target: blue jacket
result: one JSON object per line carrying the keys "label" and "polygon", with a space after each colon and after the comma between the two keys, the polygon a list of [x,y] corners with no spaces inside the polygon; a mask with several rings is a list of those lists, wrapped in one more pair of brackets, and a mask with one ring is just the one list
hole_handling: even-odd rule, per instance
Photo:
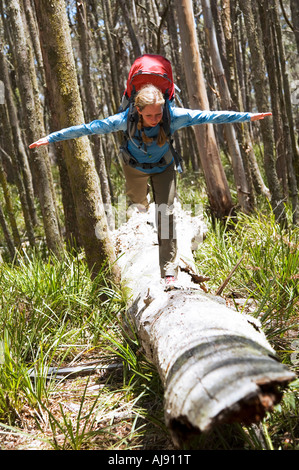
{"label": "blue jacket", "polygon": [[[208,111],[194,110],[176,107],[167,103],[170,107],[170,116],[171,120],[170,131],[172,135],[176,130],[194,125],[211,123],[214,124],[244,122],[250,121],[253,113],[243,113],[231,111]],[[51,133],[48,137],[50,143],[96,134],[106,134],[119,131],[126,131],[127,127],[127,121],[128,109],[123,112],[113,115],[101,120],[95,120],[87,124],[78,125],[63,129],[59,131]],[[140,143],[137,139],[135,144],[129,140],[128,143],[128,150],[131,155],[141,163],[157,163],[168,152],[169,147],[168,141],[160,148],[154,139],[151,144],[147,144],[146,149],[139,147]],[[145,128],[145,133],[150,137],[157,137],[159,129],[159,125],[152,128]],[[166,167],[172,163],[171,161],[167,166],[150,169],[136,168],[147,173],[155,173],[164,171]]]}

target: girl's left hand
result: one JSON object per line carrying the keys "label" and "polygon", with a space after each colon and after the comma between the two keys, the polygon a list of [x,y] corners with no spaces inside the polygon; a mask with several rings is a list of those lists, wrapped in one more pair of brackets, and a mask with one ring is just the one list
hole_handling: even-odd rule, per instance
{"label": "girl's left hand", "polygon": [[267,116],[272,116],[272,113],[270,112],[266,113],[259,113],[255,114],[251,117],[251,121],[254,121],[263,119]]}

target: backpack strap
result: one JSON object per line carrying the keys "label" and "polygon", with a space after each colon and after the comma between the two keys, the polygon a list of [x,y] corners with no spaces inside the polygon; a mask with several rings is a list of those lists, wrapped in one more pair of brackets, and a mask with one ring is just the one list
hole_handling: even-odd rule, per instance
{"label": "backpack strap", "polygon": [[137,168],[142,168],[147,170],[161,167],[165,167],[168,162],[164,155],[158,162],[143,162],[145,163],[140,162],[128,152],[127,147],[121,146],[120,149],[121,156],[124,163],[134,168],[139,167]]}
{"label": "backpack strap", "polygon": [[174,159],[178,173],[183,173],[183,162],[182,158],[178,153],[173,146],[173,139],[170,138],[169,140],[169,144],[170,150],[174,158]]}
{"label": "backpack strap", "polygon": [[[124,134],[124,142],[122,146],[124,148],[129,140],[140,150],[147,154],[147,149],[143,149],[142,146],[143,142],[141,136],[141,131],[138,139],[141,144],[137,145],[133,138],[136,133],[139,116],[134,104],[134,98],[135,94],[133,91],[129,101],[129,107],[127,123],[127,128]],[[173,140],[172,136],[170,132],[170,112],[168,102],[168,94],[166,90],[165,97],[165,104],[163,108],[162,125],[164,131],[168,141],[170,149],[174,159],[177,171],[181,174],[183,171],[183,162],[182,158],[178,153],[173,146]]]}
{"label": "backpack strap", "polygon": [[170,150],[174,158],[175,164],[176,164],[176,168],[179,173],[183,173],[183,162],[182,158],[178,153],[173,146],[173,140],[172,136],[170,132],[170,122],[171,124],[170,112],[168,102],[168,94],[166,91],[165,104],[165,105],[163,109],[162,126],[167,137],[169,144]]}

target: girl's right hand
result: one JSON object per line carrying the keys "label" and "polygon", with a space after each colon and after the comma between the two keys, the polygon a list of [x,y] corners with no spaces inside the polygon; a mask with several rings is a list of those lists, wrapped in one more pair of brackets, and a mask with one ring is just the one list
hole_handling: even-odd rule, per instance
{"label": "girl's right hand", "polygon": [[30,150],[31,149],[45,145],[48,145],[49,143],[48,137],[44,137],[35,142],[29,145]]}
{"label": "girl's right hand", "polygon": [[268,116],[272,116],[272,113],[271,112],[268,112],[264,113],[259,113],[253,114],[252,118],[251,116],[251,121],[254,121],[263,119]]}

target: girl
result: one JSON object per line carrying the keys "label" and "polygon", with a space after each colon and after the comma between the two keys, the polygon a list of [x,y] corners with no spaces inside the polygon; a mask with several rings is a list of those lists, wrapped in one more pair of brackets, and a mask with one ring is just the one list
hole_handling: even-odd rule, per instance
{"label": "girl", "polygon": [[[121,149],[122,165],[126,182],[126,193],[131,204],[137,205],[140,210],[146,210],[149,204],[147,197],[149,179],[151,183],[156,210],[159,247],[159,260],[161,277],[167,285],[176,281],[177,268],[175,264],[176,250],[176,240],[174,230],[173,206],[176,190],[176,177],[174,161],[165,132],[162,125],[163,107],[169,105],[170,119],[170,130],[171,134],[184,127],[205,123],[230,123],[252,121],[261,119],[273,113],[241,113],[230,111],[205,111],[177,108],[167,101],[159,89],[150,84],[145,86],[137,93],[134,104],[137,112],[138,120],[136,131],[132,139],[128,139],[126,147]],[[105,134],[120,131],[126,131],[127,125],[128,109],[122,112],[101,120],[96,120],[89,123],[70,127],[50,134],[31,144],[29,148],[33,148],[64,140],[95,134]]]}

